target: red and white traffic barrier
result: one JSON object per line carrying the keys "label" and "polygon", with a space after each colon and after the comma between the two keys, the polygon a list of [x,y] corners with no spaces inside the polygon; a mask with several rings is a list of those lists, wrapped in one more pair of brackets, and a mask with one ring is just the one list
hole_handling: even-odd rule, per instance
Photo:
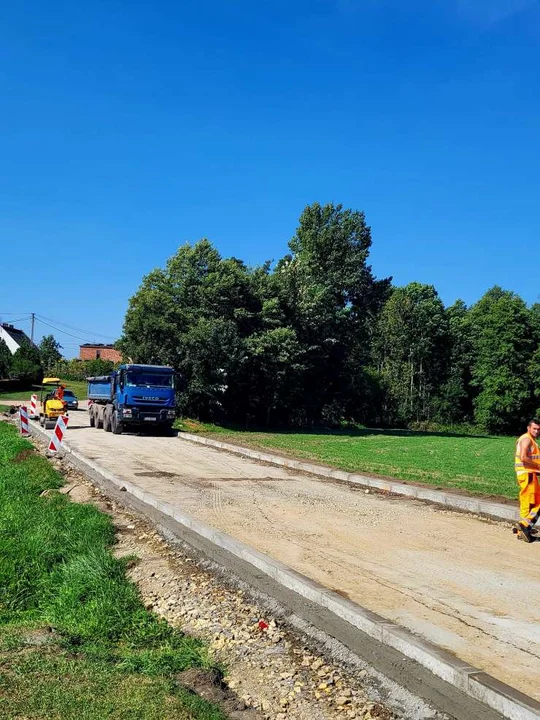
{"label": "red and white traffic barrier", "polygon": [[27,409],[25,406],[21,406],[19,409],[20,426],[21,436],[26,437],[30,435],[29,426],[29,422]]}
{"label": "red and white traffic barrier", "polygon": [[67,428],[69,417],[66,415],[62,416],[58,416],[56,424],[48,447],[48,451],[52,453],[56,453],[60,448],[62,441],[64,435]]}
{"label": "red and white traffic barrier", "polygon": [[29,418],[31,419],[35,419],[38,417],[37,406],[37,395],[33,394],[34,395],[31,395],[30,405],[30,409]]}

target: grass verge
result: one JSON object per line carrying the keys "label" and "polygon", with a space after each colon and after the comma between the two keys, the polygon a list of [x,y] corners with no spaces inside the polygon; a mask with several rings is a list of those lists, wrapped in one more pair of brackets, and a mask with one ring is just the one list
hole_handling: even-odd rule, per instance
{"label": "grass verge", "polygon": [[62,486],[63,478],[18,435],[14,427],[0,421],[0,617],[0,717],[98,719],[106,717],[152,720],[225,720],[220,710],[180,687],[175,680],[176,673],[191,667],[209,667],[210,661],[202,643],[179,632],[145,609],[137,589],[125,576],[129,559],[115,559],[109,551],[115,539],[111,518],[89,505],[76,505],[54,490],[43,497],[42,492]]}
{"label": "grass verge", "polygon": [[[0,403],[11,400],[26,400],[30,401],[31,394],[37,394],[39,401],[40,389],[30,386],[22,390],[12,392],[0,391]],[[87,399],[87,381],[67,381],[62,381],[68,389],[72,390],[80,401]],[[52,385],[50,389],[55,389]]]}
{"label": "grass verge", "polygon": [[483,435],[463,435],[450,432],[425,432],[401,430],[385,430],[360,428],[328,432],[251,432],[229,429],[188,419],[176,422],[178,429],[210,436],[218,433],[220,440],[260,449],[274,450],[289,456],[325,464],[348,471],[396,478],[405,481],[453,489],[470,493],[512,499],[517,499],[517,485],[513,469],[515,438]]}

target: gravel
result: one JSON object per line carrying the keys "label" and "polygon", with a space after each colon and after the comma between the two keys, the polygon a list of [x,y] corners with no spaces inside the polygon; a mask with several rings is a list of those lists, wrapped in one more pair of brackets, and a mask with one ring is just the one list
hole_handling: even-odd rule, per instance
{"label": "gravel", "polygon": [[146,519],[119,506],[72,468],[55,458],[52,463],[67,476],[68,484],[61,490],[75,502],[92,502],[111,515],[116,529],[116,556],[135,555],[140,559],[129,570],[131,579],[137,584],[146,608],[164,618],[172,625],[208,643],[210,659],[226,668],[225,683],[237,697],[244,712],[235,712],[234,717],[270,720],[332,720],[336,718],[392,720],[403,716],[382,704],[364,669],[351,669],[325,656],[306,636],[283,625],[277,613],[273,615],[251,598],[246,590],[228,586],[223,579],[206,567],[204,559],[193,557],[178,547],[174,547]]}

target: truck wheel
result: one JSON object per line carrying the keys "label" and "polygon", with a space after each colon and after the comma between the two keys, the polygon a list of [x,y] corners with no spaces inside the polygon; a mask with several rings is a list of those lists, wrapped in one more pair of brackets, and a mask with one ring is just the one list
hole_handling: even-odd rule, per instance
{"label": "truck wheel", "polygon": [[91,406],[89,410],[89,423],[90,427],[95,427],[95,418],[93,408],[93,406]]}
{"label": "truck wheel", "polygon": [[95,427],[99,429],[104,427],[103,426],[103,422],[104,416],[103,407],[99,406],[96,411],[95,418]]}
{"label": "truck wheel", "polygon": [[122,434],[123,430],[123,426],[121,422],[118,421],[118,416],[116,411],[114,411],[112,417],[112,430],[113,434],[118,434],[116,435]]}
{"label": "truck wheel", "polygon": [[111,413],[108,407],[106,407],[103,414],[103,429],[107,432],[111,432]]}

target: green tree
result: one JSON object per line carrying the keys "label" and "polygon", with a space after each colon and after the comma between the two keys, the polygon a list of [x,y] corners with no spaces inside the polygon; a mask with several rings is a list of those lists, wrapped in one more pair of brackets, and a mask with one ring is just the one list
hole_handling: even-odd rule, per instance
{"label": "green tree", "polygon": [[0,338],[0,379],[6,379],[9,377],[11,365],[12,357],[11,353],[4,340]]}
{"label": "green tree", "polygon": [[[305,369],[302,375],[302,388],[305,417],[308,422],[316,423],[322,420],[338,421],[341,415],[354,412],[357,405],[354,397],[356,372],[362,374],[362,367],[369,360],[370,340],[374,320],[389,290],[390,280],[376,281],[367,262],[371,245],[371,231],[365,220],[364,213],[347,209],[340,205],[315,203],[304,209],[295,234],[289,244],[291,253],[278,264],[275,275],[279,294],[284,310],[285,324],[293,329],[302,349],[302,363]],[[346,364],[353,354],[357,363],[355,370]]]}
{"label": "green tree", "polygon": [[539,345],[533,354],[529,367],[529,373],[531,380],[531,387],[533,398],[531,417],[533,415],[537,418],[540,414],[540,347]]}
{"label": "green tree", "polygon": [[144,278],[140,288],[130,301],[124,324],[123,334],[119,345],[125,357],[131,357],[134,362],[158,363],[171,365],[181,372],[187,383],[181,398],[183,410],[204,417],[228,414],[230,409],[242,405],[234,395],[245,390],[245,381],[231,382],[232,377],[238,378],[238,370],[245,352],[245,340],[254,330],[259,320],[261,306],[256,287],[267,273],[267,269],[250,270],[237,258],[223,259],[208,240],[203,239],[192,246],[186,243],[168,261],[165,269],[156,269]]}
{"label": "green tree", "polygon": [[59,342],[57,342],[52,334],[43,337],[39,346],[42,367],[46,373],[49,373],[57,362],[62,358],[60,351],[62,347]]}
{"label": "green tree", "polygon": [[121,364],[99,358],[91,360],[83,360],[79,358],[73,358],[69,360],[63,359],[56,362],[49,372],[53,375],[66,380],[84,381],[88,376],[96,376],[108,374],[116,367]]}
{"label": "green tree", "polygon": [[533,332],[534,339],[536,344],[540,346],[540,303],[534,303],[530,308],[529,314]]}
{"label": "green tree", "polygon": [[43,374],[39,349],[34,345],[29,342],[24,342],[14,354],[11,361],[11,375],[25,384],[41,382]]}
{"label": "green tree", "polygon": [[436,421],[447,424],[458,424],[464,422],[473,422],[473,406],[472,401],[474,393],[471,384],[472,348],[472,340],[468,309],[462,300],[457,300],[454,304],[445,310],[448,327],[446,354],[446,376],[437,391],[434,404]]}
{"label": "green tree", "polygon": [[380,314],[374,346],[374,356],[388,395],[385,411],[386,421],[405,423],[428,420],[432,412],[435,394],[446,372],[445,353],[449,332],[448,322],[443,304],[433,286],[410,282],[408,286],[395,288]]}
{"label": "green tree", "polygon": [[250,392],[251,412],[247,411],[245,415],[264,420],[265,424],[294,424],[295,416],[303,400],[299,393],[299,381],[305,368],[303,364],[303,351],[293,329],[281,326],[263,330],[250,336],[246,343],[246,360],[242,369],[250,379]]}
{"label": "green tree", "polygon": [[366,387],[373,388],[375,375],[365,372],[364,366],[369,360],[374,320],[389,291],[389,280],[375,281],[367,260],[372,238],[363,213],[345,210],[340,206],[315,204],[305,208],[290,246],[291,254],[280,260],[272,272],[269,263],[249,269],[237,258],[222,258],[208,240],[182,246],[164,267],[148,274],[129,303],[119,349],[134,361],[170,364],[180,371],[188,383],[181,396],[184,411],[213,417],[217,414],[245,422],[315,423],[324,420],[339,421],[344,414],[355,418],[366,409]]}
{"label": "green tree", "polygon": [[514,293],[495,286],[487,292],[470,310],[470,318],[473,347],[472,382],[477,392],[474,402],[474,416],[477,423],[491,432],[518,432],[536,407],[533,380],[530,375],[538,345],[535,335],[535,327],[532,314],[522,299]]}
{"label": "green tree", "polygon": [[[240,362],[244,351],[243,342],[233,321],[223,318],[206,318],[200,317],[182,335],[183,355],[180,370],[187,383],[186,390],[182,393],[180,407],[187,412],[193,412],[199,417],[214,420],[221,420],[229,414],[228,392],[235,366]],[[233,386],[230,392],[235,392]]]}

